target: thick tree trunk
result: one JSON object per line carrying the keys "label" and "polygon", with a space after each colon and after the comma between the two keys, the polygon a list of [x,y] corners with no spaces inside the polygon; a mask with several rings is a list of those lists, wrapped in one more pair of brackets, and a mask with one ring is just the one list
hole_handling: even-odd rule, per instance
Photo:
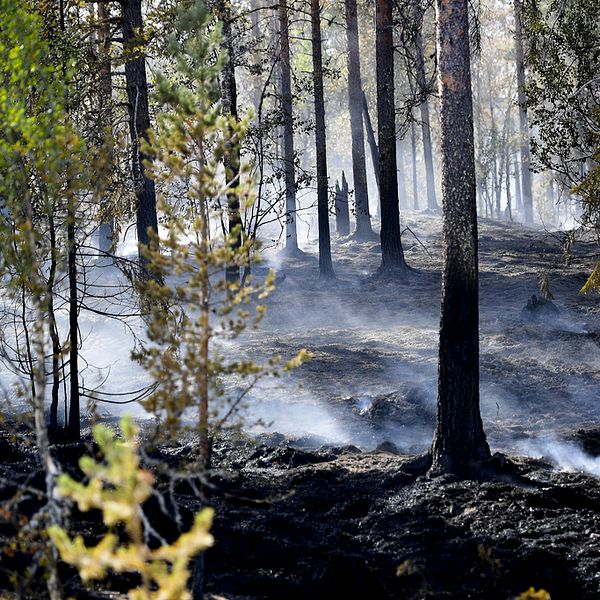
{"label": "thick tree trunk", "polygon": [[416,74],[418,90],[421,99],[420,108],[423,145],[426,178],[427,204],[428,209],[433,210],[439,210],[436,198],[434,170],[432,152],[432,148],[428,99],[428,93],[426,81],[425,65],[421,29],[423,20],[422,9],[420,5],[420,0],[415,0],[414,4],[415,20],[417,27],[415,34],[415,42]]}
{"label": "thick tree trunk", "polygon": [[286,207],[286,252],[293,254],[298,251],[296,215],[296,188],[294,154],[293,125],[290,54],[289,37],[288,9],[286,0],[280,0],[279,9],[280,38],[281,82],[281,87],[280,91],[283,120],[284,171]]}
{"label": "thick tree trunk", "polygon": [[411,145],[412,167],[412,182],[413,204],[413,210],[419,210],[418,189],[417,157],[416,133],[415,129],[414,120],[411,120]]}
{"label": "thick tree trunk", "polygon": [[321,278],[333,278],[334,274],[331,257],[329,217],[328,210],[328,186],[326,140],[324,95],[323,84],[322,49],[320,21],[320,0],[311,0],[312,59],[313,63],[313,78],[315,113],[315,132],[317,180],[318,215],[319,243],[319,272]]}
{"label": "thick tree trunk", "polygon": [[150,158],[140,150],[141,139],[147,139],[147,133],[151,126],[149,108],[148,87],[144,52],[140,48],[140,37],[143,26],[141,0],[122,0],[122,28],[125,59],[125,71],[132,153],[132,170],[135,193],[137,198],[136,217],[137,235],[140,248],[140,263],[143,267],[147,263],[142,254],[142,248],[151,242],[149,231],[158,232],[156,204],[155,182],[145,175],[144,161]]}
{"label": "thick tree trunk", "polygon": [[360,65],[357,10],[356,0],[345,0],[347,35],[347,50],[349,111],[350,115],[354,195],[356,218],[356,236],[360,239],[373,237],[369,208],[365,154],[365,145],[362,114],[362,87]]}
{"label": "thick tree trunk", "polygon": [[[227,144],[228,148],[224,163],[228,187],[227,202],[228,213],[229,241],[233,250],[236,251],[241,247],[243,230],[243,226],[241,218],[239,196],[237,189],[240,184],[240,150],[238,140],[231,139],[234,132],[230,132],[230,138]],[[222,28],[224,51],[227,57],[227,61],[221,74],[221,94],[222,110],[224,115],[238,121],[237,100],[237,88],[235,74],[235,69],[231,10],[229,2],[222,2],[219,9]],[[240,280],[240,267],[238,263],[227,265],[226,274],[227,281],[234,283]]]}
{"label": "thick tree trunk", "polygon": [[477,463],[491,457],[483,428],[479,403],[478,264],[475,173],[468,20],[468,0],[437,0],[437,39],[441,109],[443,219],[444,244],[438,382],[438,413],[432,452],[434,472],[447,471],[459,474],[467,472]]}
{"label": "thick tree trunk", "polygon": [[393,28],[391,0],[376,0],[376,46],[378,135],[380,184],[381,224],[380,234],[382,255],[382,262],[378,273],[403,273],[407,270],[402,247],[400,233],[396,150],[393,51]]}
{"label": "thick tree trunk", "polygon": [[525,222],[529,224],[533,223],[533,202],[530,165],[531,161],[529,141],[530,141],[527,114],[525,87],[525,78],[524,55],[522,35],[522,0],[514,0],[515,36],[515,50],[517,77],[520,132],[521,175],[522,191],[522,201],[524,212]]}
{"label": "thick tree trunk", "polygon": [[[97,7],[98,23],[98,55],[100,64],[99,81],[99,113],[101,128],[108,129],[112,127],[113,120],[112,99],[112,67],[110,53],[110,7],[108,3],[99,2]],[[111,263],[107,258],[107,254],[111,253],[113,245],[114,225],[114,219],[110,211],[103,207],[101,214],[102,218],[98,230],[98,247],[100,263],[105,264]],[[109,162],[112,166],[113,155],[112,146],[112,131],[109,143]]]}

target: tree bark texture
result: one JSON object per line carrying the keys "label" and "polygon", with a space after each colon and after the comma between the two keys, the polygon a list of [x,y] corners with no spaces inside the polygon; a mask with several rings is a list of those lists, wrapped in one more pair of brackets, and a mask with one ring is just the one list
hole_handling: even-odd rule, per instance
{"label": "tree bark texture", "polygon": [[355,207],[356,217],[356,237],[361,238],[370,238],[373,234],[369,209],[365,153],[365,145],[362,112],[362,88],[359,47],[357,9],[356,0],[345,0],[347,35],[347,50],[349,111],[350,115],[353,177]]}
{"label": "tree bark texture", "polygon": [[378,140],[379,156],[379,179],[381,214],[381,230],[380,234],[382,257],[380,272],[403,271],[406,267],[400,236],[399,208],[397,174],[395,118],[394,85],[392,0],[376,0],[376,49],[377,83]]}
{"label": "tree bark texture", "polygon": [[136,216],[137,235],[140,246],[140,262],[143,267],[146,261],[142,255],[142,248],[150,243],[149,229],[158,233],[155,183],[145,175],[144,161],[149,158],[141,150],[140,145],[141,139],[147,139],[147,133],[150,128],[149,96],[144,51],[139,47],[144,45],[140,37],[143,26],[141,0],[122,0],[122,28],[125,59],[125,72],[132,154],[132,170],[135,194],[137,199]]}
{"label": "tree bark texture", "polygon": [[489,458],[490,454],[480,414],[479,394],[478,269],[477,226],[473,124],[468,23],[468,0],[437,0],[437,39],[441,109],[443,228],[444,241],[438,383],[438,415],[432,449],[433,471],[466,472],[475,464]]}
{"label": "tree bark texture", "polygon": [[296,186],[294,162],[293,117],[291,78],[288,11],[287,0],[280,0],[279,9],[280,36],[281,86],[280,92],[283,117],[284,175],[285,186],[286,250],[293,253],[298,250],[296,215]]}
{"label": "tree bark texture", "polygon": [[333,278],[334,274],[331,257],[329,217],[328,210],[328,186],[326,140],[324,95],[323,84],[322,49],[320,18],[320,0],[311,0],[311,21],[312,43],[313,78],[315,114],[315,136],[317,168],[318,227],[319,231],[319,272],[321,278]]}
{"label": "tree bark texture", "polygon": [[[232,139],[233,131],[229,132],[228,151],[225,157],[224,164],[228,188],[227,201],[228,223],[231,248],[236,251],[241,247],[243,230],[243,226],[241,218],[239,196],[237,189],[240,184],[240,147],[237,139]],[[235,75],[235,61],[233,42],[232,19],[230,4],[226,1],[220,3],[219,9],[222,26],[223,43],[227,61],[221,74],[221,98],[223,114],[232,120],[237,122],[238,118],[237,101],[237,87]],[[240,267],[237,263],[228,265],[226,269],[226,277],[228,282],[237,282],[240,278]]]}

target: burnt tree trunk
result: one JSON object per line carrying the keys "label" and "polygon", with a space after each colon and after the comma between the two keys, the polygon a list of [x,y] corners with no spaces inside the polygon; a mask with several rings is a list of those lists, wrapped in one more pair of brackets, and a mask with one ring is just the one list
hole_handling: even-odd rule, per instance
{"label": "burnt tree trunk", "polygon": [[525,223],[529,224],[533,223],[533,204],[532,189],[530,165],[531,161],[529,141],[529,131],[527,119],[527,113],[525,87],[525,78],[524,53],[522,35],[522,0],[514,0],[515,36],[515,51],[517,80],[520,132],[521,181],[522,187],[522,191],[521,196],[525,219]]}
{"label": "burnt tree trunk", "polygon": [[413,204],[413,210],[419,210],[418,189],[417,157],[416,134],[414,120],[411,120],[411,140],[412,174],[412,182]]}
{"label": "burnt tree trunk", "polygon": [[[228,191],[227,196],[227,206],[229,237],[229,243],[232,249],[237,253],[242,244],[243,226],[241,218],[239,195],[237,189],[240,184],[240,153],[239,140],[234,139],[234,132],[230,128],[227,143],[228,151],[225,156],[224,163]],[[229,2],[220,2],[219,13],[222,24],[223,48],[227,61],[221,73],[221,98],[223,114],[234,121],[238,121],[237,98],[237,88],[236,84],[231,10]],[[238,261],[226,267],[226,280],[233,283],[240,281],[240,266]]]}
{"label": "burnt tree trunk", "polygon": [[379,151],[377,145],[376,138],[369,111],[366,95],[363,90],[362,95],[362,107],[365,125],[373,166],[375,179],[378,190],[379,190]]}
{"label": "burnt tree trunk", "polygon": [[349,209],[349,201],[348,203],[349,189],[345,176],[345,174],[342,170],[342,183],[341,188],[336,180],[335,189],[336,192],[335,199],[336,229],[339,237],[348,236],[350,232]]}
{"label": "burnt tree trunk", "polygon": [[284,175],[285,187],[286,240],[285,251],[291,254],[297,253],[298,249],[296,215],[296,187],[294,157],[293,125],[291,77],[289,34],[288,9],[286,0],[280,0],[279,8],[281,73],[280,84],[281,105],[283,116]]}
{"label": "burnt tree trunk", "polygon": [[437,43],[441,105],[443,226],[444,242],[438,381],[438,407],[436,428],[432,447],[433,471],[451,472],[459,474],[467,472],[476,464],[491,457],[480,414],[479,397],[478,266],[476,196],[468,14],[468,0],[437,0]]}
{"label": "burnt tree trunk", "polygon": [[380,234],[382,257],[382,262],[378,272],[382,274],[403,273],[407,270],[400,235],[396,150],[393,51],[393,28],[391,0],[376,0],[376,49],[377,83],[378,140],[379,156],[379,179],[381,214],[381,230]]}
{"label": "burnt tree trunk", "polygon": [[143,26],[141,0],[121,0],[123,44],[125,56],[125,73],[132,155],[132,169],[134,188],[137,200],[136,213],[136,226],[140,257],[140,263],[143,268],[147,261],[143,256],[143,248],[151,242],[149,231],[158,232],[155,183],[145,175],[144,161],[150,158],[140,150],[141,139],[147,139],[147,133],[150,128],[149,96],[144,52],[141,48],[144,42],[140,38]]}
{"label": "burnt tree trunk", "polygon": [[328,186],[326,140],[324,95],[323,84],[322,49],[320,18],[320,0],[311,0],[311,19],[313,79],[315,114],[315,133],[317,181],[318,216],[319,244],[319,269],[320,277],[328,279],[333,278],[334,274],[331,257],[329,217],[328,210]]}
{"label": "burnt tree trunk", "polygon": [[[111,168],[113,161],[112,125],[113,121],[112,82],[112,66],[110,52],[111,47],[110,36],[110,4],[100,1],[97,8],[98,24],[98,56],[100,65],[99,74],[99,118],[101,128],[110,132],[108,161]],[[98,247],[100,264],[110,264],[110,260],[107,255],[111,253],[113,247],[114,225],[114,218],[109,207],[104,206],[101,210],[101,219],[98,230]],[[101,137],[104,131],[99,131]],[[109,175],[112,176],[112,168]]]}
{"label": "burnt tree trunk", "polygon": [[423,20],[423,12],[420,4],[420,0],[415,0],[414,4],[415,20],[415,51],[417,91],[420,96],[420,106],[424,161],[425,165],[427,200],[427,207],[432,210],[439,210],[436,198],[431,136],[429,107],[428,100],[428,92],[426,78],[421,29]]}
{"label": "burnt tree trunk", "polygon": [[362,86],[360,64],[357,10],[356,0],[345,0],[347,35],[347,50],[349,111],[350,115],[353,177],[355,209],[356,215],[356,236],[360,239],[371,238],[373,234],[369,209],[365,154],[365,145],[362,115]]}

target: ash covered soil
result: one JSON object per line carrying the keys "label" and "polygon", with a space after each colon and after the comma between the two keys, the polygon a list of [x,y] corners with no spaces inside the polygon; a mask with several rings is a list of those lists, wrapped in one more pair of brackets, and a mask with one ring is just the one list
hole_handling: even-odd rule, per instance
{"label": "ash covered soil", "polygon": [[[315,358],[279,386],[264,385],[251,397],[244,418],[261,417],[255,442],[216,446],[216,463],[229,476],[222,482],[228,494],[217,498],[216,547],[207,554],[209,588],[228,597],[291,598],[512,598],[532,586],[546,589],[555,598],[600,598],[600,410],[600,327],[598,298],[578,293],[593,265],[580,256],[591,253],[589,247],[575,244],[573,264],[565,264],[561,234],[480,221],[481,398],[484,421],[492,449],[514,457],[515,470],[505,477],[467,482],[421,476],[406,468],[406,455],[423,451],[431,442],[435,416],[441,246],[439,217],[408,213],[404,220],[419,240],[406,231],[403,238],[408,263],[418,271],[403,282],[382,282],[371,278],[379,263],[378,242],[334,241],[333,252],[337,281],[328,285],[318,281],[315,256],[268,261],[286,276],[270,299],[268,315],[260,331],[244,338],[244,348],[255,358],[275,352],[288,355],[305,346]],[[558,312],[536,319],[524,318],[523,309],[538,287],[539,274],[546,273]]]}
{"label": "ash covered soil", "polygon": [[[246,333],[234,351],[260,360],[278,352],[288,357],[304,346],[314,354],[313,360],[278,383],[266,382],[254,389],[240,413],[246,434],[214,441],[214,472],[204,500],[216,507],[215,547],[206,553],[206,592],[233,600],[273,598],[513,598],[531,586],[546,589],[555,598],[600,598],[600,372],[598,298],[578,294],[591,268],[591,260],[576,260],[567,267],[561,249],[561,235],[484,221],[480,223],[482,412],[491,447],[512,457],[501,475],[464,482],[447,477],[428,478],[416,470],[408,457],[426,449],[432,439],[435,414],[441,242],[439,217],[407,213],[403,219],[420,240],[404,232],[406,259],[417,271],[405,281],[379,281],[371,278],[379,263],[378,243],[334,239],[333,252],[337,280],[329,285],[318,281],[313,245],[302,258],[283,259],[273,254],[261,270],[274,265],[280,281],[260,330]],[[11,498],[20,485],[43,487],[43,477],[35,472],[34,451],[1,436],[0,497]],[[538,273],[546,271],[559,313],[534,321],[522,319],[522,309],[538,288]],[[187,518],[203,505],[186,483],[177,484],[174,498]],[[189,444],[181,442],[157,449],[157,457],[173,465],[190,452]],[[173,520],[155,507],[148,509],[159,532],[168,537],[174,534]],[[74,529],[96,540],[102,524],[77,514]],[[72,465],[83,449],[55,448],[56,454]],[[100,597],[77,587],[72,572],[65,573],[78,598]],[[0,564],[0,580],[4,583],[13,563]],[[124,580],[113,578],[110,586],[119,592],[126,589]],[[4,541],[14,532],[8,523],[0,528]],[[575,256],[592,253],[588,247],[575,246]]]}

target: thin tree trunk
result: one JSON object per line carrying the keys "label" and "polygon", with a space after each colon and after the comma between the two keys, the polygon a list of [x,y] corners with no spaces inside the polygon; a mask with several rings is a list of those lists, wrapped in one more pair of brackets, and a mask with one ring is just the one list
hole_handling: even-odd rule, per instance
{"label": "thin tree trunk", "polygon": [[400,207],[404,209],[408,209],[408,201],[406,181],[406,175],[404,155],[404,150],[402,140],[397,140],[397,145],[398,178],[398,191]]}
{"label": "thin tree trunk", "polygon": [[49,331],[52,344],[52,382],[50,412],[50,436],[56,436],[58,428],[58,412],[60,381],[59,365],[61,352],[60,340],[58,330],[54,305],[54,289],[56,274],[58,250],[56,243],[56,234],[55,223],[53,214],[49,214],[50,248],[50,262],[48,278],[46,288],[48,311]]}
{"label": "thin tree trunk", "polygon": [[370,238],[373,234],[369,209],[365,154],[365,145],[362,114],[362,86],[360,64],[357,11],[356,0],[345,0],[347,35],[347,50],[349,112],[350,114],[353,176],[354,194],[356,218],[356,235],[359,239]]}
{"label": "thin tree trunk", "polygon": [[527,119],[527,113],[525,87],[525,78],[524,53],[522,35],[522,0],[513,0],[515,24],[515,49],[519,113],[520,135],[521,172],[522,194],[522,201],[524,212],[525,222],[529,224],[533,223],[533,203],[530,164],[531,164],[529,131]]}
{"label": "thin tree trunk", "polygon": [[136,213],[136,224],[140,261],[143,268],[147,262],[143,255],[143,247],[148,246],[151,241],[149,230],[158,233],[155,183],[145,175],[144,161],[150,158],[140,150],[141,139],[146,139],[151,125],[150,119],[148,86],[146,73],[145,56],[141,47],[143,43],[140,39],[143,27],[141,0],[121,0],[123,44],[125,55],[125,72],[132,154],[132,170],[134,187],[137,200]]}
{"label": "thin tree trunk", "polygon": [[[522,199],[521,181],[520,174],[520,166],[519,162],[517,158],[515,158],[514,163],[515,194],[515,208],[517,211],[521,211],[523,206]],[[509,118],[509,130],[511,135],[515,134],[514,133],[514,125],[511,111]]]}
{"label": "thin tree trunk", "polygon": [[381,229],[380,233],[382,258],[379,274],[403,273],[407,270],[400,235],[396,148],[394,84],[392,0],[376,0],[376,49],[378,136],[380,181]]}
{"label": "thin tree trunk", "polygon": [[290,57],[288,12],[287,0],[280,0],[279,9],[280,37],[281,81],[281,102],[283,118],[284,172],[285,177],[286,217],[286,243],[285,248],[288,253],[295,254],[298,250],[296,215],[296,188],[294,156],[293,124]]}
{"label": "thin tree trunk", "polygon": [[411,144],[412,166],[412,184],[413,202],[413,206],[414,210],[419,210],[419,202],[418,198],[419,194],[418,189],[417,157],[416,131],[415,130],[414,120],[411,119]]}
{"label": "thin tree trunk", "polygon": [[[228,213],[229,243],[235,252],[241,247],[243,231],[240,209],[239,195],[236,188],[240,185],[240,150],[238,140],[231,139],[233,133],[230,129],[230,139],[228,143],[228,150],[224,162],[228,187],[227,202]],[[227,57],[227,62],[224,67],[221,76],[221,98],[223,114],[237,122],[238,118],[237,101],[237,87],[235,75],[231,6],[228,2],[222,1],[219,10],[222,23],[222,32],[225,52]],[[240,278],[240,267],[238,263],[226,266],[226,277],[228,282],[238,282]]]}
{"label": "thin tree trunk", "polygon": [[428,209],[433,210],[439,210],[436,198],[431,136],[428,97],[423,49],[422,36],[421,30],[423,19],[422,9],[420,5],[420,0],[415,0],[414,5],[416,29],[415,36],[416,75],[419,95],[421,100],[420,108],[424,158],[426,178],[427,204]]}
{"label": "thin tree trunk", "polygon": [[491,129],[491,142],[490,147],[492,154],[492,184],[493,196],[495,203],[494,208],[497,218],[501,219],[501,208],[500,204],[501,198],[501,191],[499,181],[498,152],[498,132],[495,115],[494,103],[490,72],[488,72],[488,81],[490,121]]}
{"label": "thin tree trunk", "polygon": [[331,257],[328,200],[328,186],[326,140],[324,95],[323,84],[322,49],[320,21],[320,0],[311,0],[312,59],[313,63],[313,79],[315,114],[315,136],[317,168],[318,227],[319,231],[319,272],[321,278],[334,278],[334,274]]}
{"label": "thin tree trunk", "polygon": [[438,413],[432,449],[433,472],[446,471],[462,474],[479,462],[489,458],[490,454],[480,414],[479,399],[478,264],[476,197],[468,13],[468,0],[437,0],[437,39],[441,109],[443,222],[444,243],[438,379]]}
{"label": "thin tree trunk", "polygon": [[379,192],[379,152],[375,135],[369,111],[366,95],[363,90],[362,95],[362,106],[364,119],[368,142],[370,150],[376,184],[378,190]]}
{"label": "thin tree trunk", "polygon": [[[100,63],[99,80],[99,94],[100,104],[99,109],[100,127],[108,130],[112,128],[113,119],[112,100],[112,69],[110,53],[110,5],[105,2],[99,2],[97,7],[98,23],[98,54]],[[98,247],[101,264],[110,264],[107,254],[111,253],[114,242],[114,219],[112,214],[104,207],[101,213],[101,220],[98,230]],[[110,131],[109,148],[109,163],[112,167],[113,157],[112,131]],[[112,168],[110,173],[112,177]]]}

